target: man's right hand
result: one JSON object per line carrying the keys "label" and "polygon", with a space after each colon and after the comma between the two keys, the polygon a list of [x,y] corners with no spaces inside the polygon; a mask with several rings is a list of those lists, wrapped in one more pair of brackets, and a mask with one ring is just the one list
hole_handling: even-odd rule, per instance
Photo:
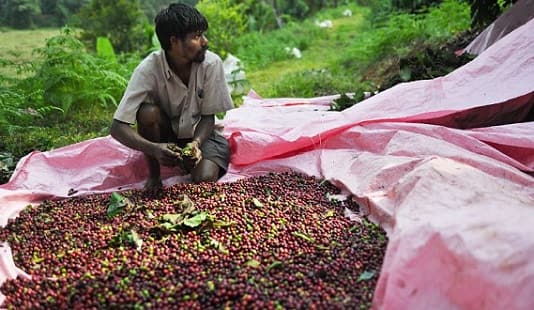
{"label": "man's right hand", "polygon": [[167,143],[156,143],[153,152],[153,157],[157,159],[161,165],[173,167],[176,166],[181,166],[183,161],[181,155],[169,149]]}

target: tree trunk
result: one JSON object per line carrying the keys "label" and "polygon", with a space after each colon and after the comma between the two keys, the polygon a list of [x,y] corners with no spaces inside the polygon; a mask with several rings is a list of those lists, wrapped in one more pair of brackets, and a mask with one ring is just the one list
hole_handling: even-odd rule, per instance
{"label": "tree trunk", "polygon": [[271,4],[275,18],[279,28],[283,28],[284,25],[283,22],[278,13],[278,7],[277,0],[270,0]]}

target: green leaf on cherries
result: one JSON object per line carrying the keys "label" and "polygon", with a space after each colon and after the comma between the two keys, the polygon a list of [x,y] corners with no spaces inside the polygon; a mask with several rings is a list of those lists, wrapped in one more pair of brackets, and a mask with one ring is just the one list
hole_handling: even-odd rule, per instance
{"label": "green leaf on cherries", "polygon": [[183,223],[184,225],[189,227],[194,228],[200,225],[207,219],[208,219],[208,215],[207,212],[201,212],[196,215],[192,217],[184,219]]}
{"label": "green leaf on cherries", "polygon": [[277,268],[282,266],[284,264],[280,261],[275,261],[269,265],[266,269],[266,273],[271,272],[269,271],[273,269],[273,268]]}
{"label": "green leaf on cherries", "polygon": [[372,271],[366,271],[362,272],[357,280],[357,282],[369,280],[375,275],[375,271],[371,270]]}
{"label": "green leaf on cherries", "polygon": [[121,229],[116,235],[111,238],[110,242],[110,246],[119,247],[119,246],[128,245],[134,245],[138,251],[140,251],[143,244],[143,241],[139,235],[135,230],[128,230],[128,231]]}
{"label": "green leaf on cherries", "polygon": [[122,212],[126,207],[132,203],[127,198],[115,192],[114,191],[111,195],[107,210],[107,215],[110,219],[111,218]]}
{"label": "green leaf on cherries", "polygon": [[180,224],[183,220],[183,215],[181,214],[164,214],[162,217],[162,221],[165,223],[169,223],[173,225]]}
{"label": "green leaf on cherries", "polygon": [[252,198],[252,202],[256,208],[257,206],[258,208],[263,207],[263,204],[256,198]]}
{"label": "green leaf on cherries", "polygon": [[315,239],[306,234],[299,232],[295,232],[292,234],[303,239],[309,242],[315,242]]}
{"label": "green leaf on cherries", "polygon": [[137,250],[140,251],[143,244],[143,241],[139,235],[135,230],[130,230],[128,234],[126,236],[127,240],[132,244],[135,245]]}
{"label": "green leaf on cherries", "polygon": [[262,264],[259,261],[252,259],[246,262],[246,266],[253,268],[256,268],[260,266]]}

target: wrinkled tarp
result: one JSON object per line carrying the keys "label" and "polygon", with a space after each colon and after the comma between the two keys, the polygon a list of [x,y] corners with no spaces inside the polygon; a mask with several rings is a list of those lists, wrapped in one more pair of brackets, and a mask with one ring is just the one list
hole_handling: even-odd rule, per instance
{"label": "wrinkled tarp", "polygon": [[[290,169],[329,180],[351,195],[367,214],[387,230],[389,241],[374,300],[374,307],[382,309],[534,309],[534,224],[534,122],[521,122],[534,105],[534,21],[531,21],[497,42],[473,61],[444,77],[402,84],[374,96],[342,112],[326,111],[334,96],[309,99],[286,98],[262,99],[253,94],[246,98],[243,106],[228,112],[222,123],[232,148],[231,165],[221,182],[229,182],[240,178]],[[142,155],[123,146],[109,137],[102,137],[48,152],[33,152],[20,161],[10,182],[0,187],[0,220],[3,225],[29,202],[38,203],[44,199],[83,195],[142,187],[147,171]],[[5,245],[0,255],[0,281],[23,272],[15,267]],[[187,177],[173,177],[173,170],[164,169],[165,184],[187,181]]]}

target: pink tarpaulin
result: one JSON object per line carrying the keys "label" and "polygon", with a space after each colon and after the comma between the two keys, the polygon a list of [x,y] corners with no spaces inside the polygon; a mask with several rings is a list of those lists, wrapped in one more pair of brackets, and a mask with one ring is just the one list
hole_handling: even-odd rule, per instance
{"label": "pink tarpaulin", "polygon": [[[230,182],[240,178],[290,169],[329,180],[353,196],[365,212],[388,231],[389,243],[374,298],[374,307],[381,309],[534,309],[534,159],[534,122],[521,122],[534,106],[534,20],[497,42],[472,62],[444,77],[402,84],[370,98],[343,112],[327,111],[328,105],[336,96],[307,99],[262,99],[253,94],[246,98],[243,106],[228,112],[222,123],[225,127],[223,133],[230,141],[232,149],[231,166],[221,182]],[[11,181],[0,187],[0,221],[3,225],[26,205],[50,198],[61,198],[142,187],[146,174],[146,168],[142,155],[123,146],[109,137],[102,137],[48,152],[33,152],[21,160]],[[14,265],[5,244],[0,253],[0,281],[21,273]],[[163,172],[166,185],[189,180],[166,168]]]}

